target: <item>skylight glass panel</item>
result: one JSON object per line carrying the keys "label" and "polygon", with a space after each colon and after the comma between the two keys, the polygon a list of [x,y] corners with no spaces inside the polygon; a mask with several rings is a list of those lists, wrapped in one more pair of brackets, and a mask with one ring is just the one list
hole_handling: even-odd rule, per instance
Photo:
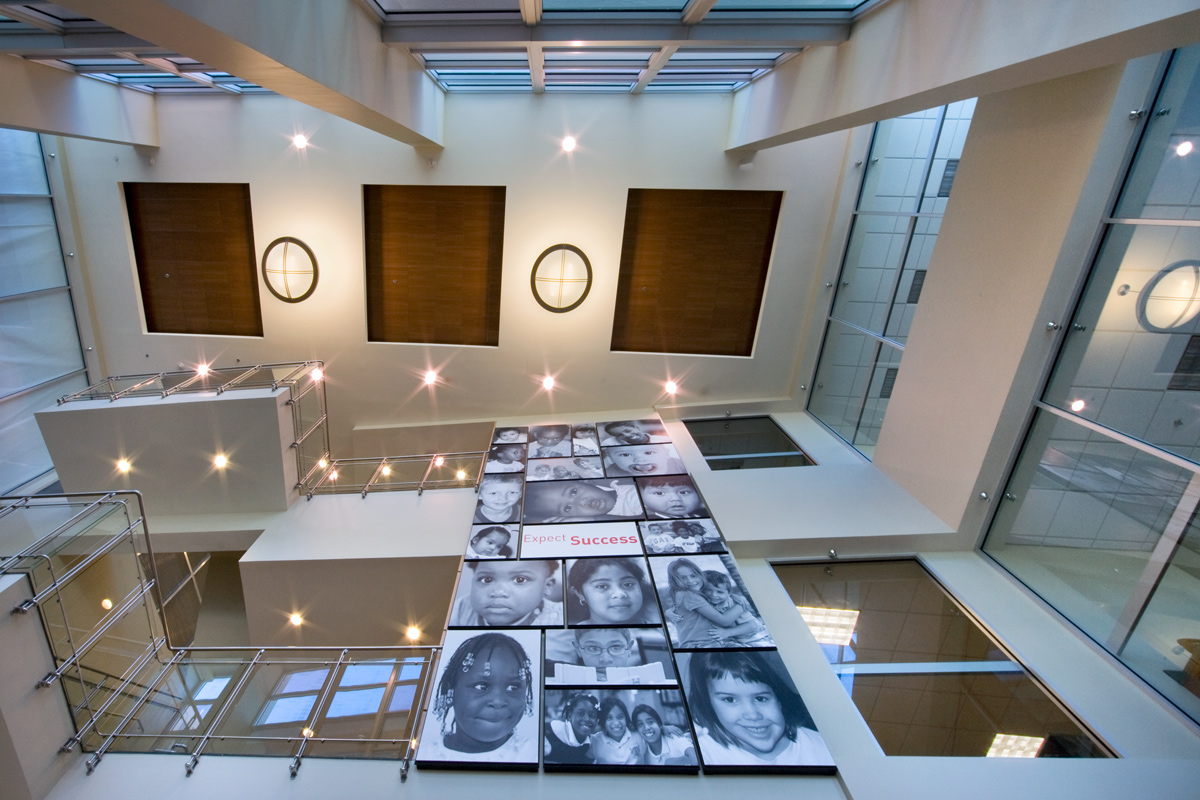
{"label": "skylight glass panel", "polygon": [[712,10],[717,11],[735,10],[740,11],[771,10],[806,11],[819,11],[823,10],[838,11],[852,11],[863,4],[868,0],[719,0]]}
{"label": "skylight glass panel", "polygon": [[328,673],[328,669],[317,669],[295,672],[287,675],[277,693],[282,694],[309,691],[315,691],[321,688]]}
{"label": "skylight glass panel", "polygon": [[661,11],[682,12],[687,0],[543,0],[543,12],[627,11],[637,11],[642,12]]}
{"label": "skylight glass panel", "polygon": [[628,92],[632,89],[633,83],[608,84],[596,83],[561,83],[559,84],[547,84],[545,88],[547,93],[558,92],[577,92],[581,93],[588,92],[599,93],[610,92]]}
{"label": "skylight glass panel", "polygon": [[396,686],[388,707],[388,712],[406,712],[412,709],[415,700],[416,684],[402,684]]}
{"label": "skylight glass panel", "polygon": [[340,686],[359,686],[384,683],[390,678],[393,668],[393,662],[385,662],[370,664],[354,664],[347,666],[339,683]]}
{"label": "skylight glass panel", "polygon": [[508,62],[527,63],[527,52],[523,49],[517,50],[491,50],[469,51],[461,50],[449,51],[416,50],[412,51],[423,60],[425,64],[432,67],[453,63],[492,62]]}
{"label": "skylight glass panel", "polygon": [[326,713],[326,718],[334,718],[377,713],[386,689],[380,687],[368,689],[360,689],[335,692],[334,696]]}
{"label": "skylight glass panel", "polygon": [[671,56],[670,63],[675,64],[679,62],[689,63],[696,62],[708,62],[720,64],[745,65],[749,63],[768,67],[773,66],[778,59],[785,54],[780,50],[765,51],[737,51],[687,50],[681,49]]}
{"label": "skylight glass panel", "polygon": [[457,13],[499,11],[514,11],[520,13],[519,0],[372,0],[385,14],[440,13]]}
{"label": "skylight glass panel", "polygon": [[89,68],[108,69],[116,67],[141,67],[141,63],[129,59],[117,58],[108,58],[97,57],[93,58],[69,58],[59,59],[63,63],[71,66],[81,71]]}
{"label": "skylight glass panel", "polygon": [[602,64],[606,66],[613,65],[631,65],[643,68],[648,65],[649,61],[658,51],[654,50],[594,49],[560,49],[548,48],[543,51],[544,63],[548,66],[552,64],[568,64],[582,62]]}

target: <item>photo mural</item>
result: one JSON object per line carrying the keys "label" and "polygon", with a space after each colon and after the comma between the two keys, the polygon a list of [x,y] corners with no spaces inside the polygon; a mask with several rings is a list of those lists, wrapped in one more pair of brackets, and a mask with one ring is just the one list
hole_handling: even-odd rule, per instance
{"label": "photo mural", "polygon": [[781,659],[714,520],[659,419],[641,419],[578,425],[557,424],[496,428],[478,493],[477,505],[416,758],[419,767],[586,771],[833,774],[834,763]]}

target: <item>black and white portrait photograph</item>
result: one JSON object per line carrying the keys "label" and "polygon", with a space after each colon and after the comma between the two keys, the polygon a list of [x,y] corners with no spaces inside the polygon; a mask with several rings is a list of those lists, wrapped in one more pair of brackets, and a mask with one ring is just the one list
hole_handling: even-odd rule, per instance
{"label": "black and white portrait photograph", "polygon": [[423,766],[456,766],[464,764],[500,768],[513,766],[536,769],[542,744],[539,740],[540,631],[448,631],[434,682],[434,690],[425,718],[417,756],[418,763]]}
{"label": "black and white portrait photograph", "polygon": [[488,453],[484,469],[485,473],[510,473],[523,472],[525,468],[526,446],[518,443],[492,445]]}
{"label": "black and white portrait photograph", "polygon": [[528,427],[498,427],[494,429],[493,444],[525,444],[528,440]]}
{"label": "black and white portrait photograph", "polygon": [[616,421],[596,424],[601,447],[663,443],[669,442],[670,438],[665,428],[658,419]]}
{"label": "black and white portrait photograph", "polygon": [[568,630],[547,630],[545,638],[545,682],[547,686],[605,686],[676,685],[677,681],[666,641],[665,631],[661,628],[576,628]]}
{"label": "black and white portrait photograph", "polygon": [[564,600],[567,611],[567,621],[570,626],[599,626],[614,627],[662,624],[657,600],[650,580],[645,558],[637,557],[601,557],[567,560],[567,582]]}
{"label": "black and white portrait photograph", "polygon": [[640,478],[636,479],[644,505],[647,519],[664,519],[709,517],[709,512],[691,478],[686,475],[671,475]]}
{"label": "black and white portrait photograph", "polygon": [[638,523],[648,555],[712,553],[723,553],[727,551],[724,541],[713,520],[708,518],[698,519],[656,520],[643,521]]}
{"label": "black and white portrait photograph", "polygon": [[528,457],[534,459],[564,457],[569,457],[573,455],[572,449],[571,426],[564,424],[554,424],[550,425],[532,426],[529,430]]}
{"label": "black and white portrait photograph", "polygon": [[695,772],[699,762],[695,743],[681,694],[678,690],[583,688],[583,689],[546,689],[543,754],[546,770],[657,772]]}
{"label": "black and white portrait photograph", "polygon": [[448,624],[452,627],[504,628],[511,627],[562,627],[563,620],[561,561],[547,559],[522,559],[464,561]]}
{"label": "black and white portrait photograph", "polygon": [[519,474],[491,474],[483,477],[480,481],[474,522],[478,524],[502,523],[519,523],[521,519],[521,499],[524,488],[524,477]]}
{"label": "black and white portrait photograph", "polygon": [[833,760],[780,656],[774,650],[745,650],[741,651],[707,651],[677,654],[677,662],[706,772],[787,772],[831,774],[836,771]]}
{"label": "black and white portrait photograph", "polygon": [[686,472],[683,463],[673,445],[669,444],[648,444],[605,448],[603,455],[605,473],[611,477],[632,477],[682,474]]}
{"label": "black and white portrait photograph", "polygon": [[598,434],[594,423],[572,425],[572,438],[573,454],[577,456],[595,456],[600,454]]}
{"label": "black and white portrait photograph", "polygon": [[526,471],[526,481],[532,481],[569,480],[603,478],[604,474],[601,459],[595,456],[578,456],[567,458],[534,459]]}
{"label": "black and white portrait photograph", "polygon": [[524,523],[534,523],[637,520],[645,518],[634,481],[628,478],[612,479],[590,479],[563,481],[529,482],[525,488]]}
{"label": "black and white portrait photograph", "polygon": [[774,642],[744,586],[731,556],[701,554],[693,556],[659,556],[650,559],[654,580],[673,647],[677,649],[742,648],[774,647]]}
{"label": "black and white portrait photograph", "polygon": [[493,525],[481,525],[477,524],[472,526],[465,555],[466,560],[493,559],[511,559],[516,557],[519,543],[519,524]]}

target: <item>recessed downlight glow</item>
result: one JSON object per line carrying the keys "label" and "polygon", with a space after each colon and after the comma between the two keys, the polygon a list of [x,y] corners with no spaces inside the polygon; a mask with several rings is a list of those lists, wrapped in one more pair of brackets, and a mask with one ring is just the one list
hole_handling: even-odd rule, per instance
{"label": "recessed downlight glow", "polygon": [[438,378],[438,372],[430,370],[425,373],[424,377],[424,381],[426,385],[432,385],[436,383]]}
{"label": "recessed downlight glow", "polygon": [[414,626],[409,626],[406,631],[406,636],[409,640],[414,641],[419,640],[421,633],[420,629]]}
{"label": "recessed downlight glow", "polygon": [[129,471],[131,467],[130,462],[124,459],[120,459],[117,463],[117,468],[120,472],[125,473]]}
{"label": "recessed downlight glow", "polygon": [[545,390],[552,390],[555,386],[556,382],[553,376],[545,376],[542,381],[542,385]]}
{"label": "recessed downlight glow", "polygon": [[1081,399],[1075,399],[1070,405],[1070,409],[1075,412],[1082,411],[1085,407],[1085,401]]}
{"label": "recessed downlight glow", "polygon": [[196,371],[199,376],[205,376],[210,372],[210,368],[208,364],[199,364]]}
{"label": "recessed downlight glow", "polygon": [[311,371],[311,375],[314,381],[318,381],[322,380],[323,376],[323,371],[320,367],[316,367]]}
{"label": "recessed downlight glow", "polygon": [[1044,738],[999,733],[995,736],[986,756],[991,757],[1024,758],[1035,758],[1044,742]]}
{"label": "recessed downlight glow", "polygon": [[796,606],[804,620],[818,643],[847,646],[851,644],[854,631],[859,614],[858,610]]}
{"label": "recessed downlight glow", "polygon": [[384,476],[388,476],[391,474],[391,470],[389,466],[384,465],[381,470],[381,474]]}
{"label": "recessed downlight glow", "polygon": [[337,470],[332,470],[329,472],[329,476],[330,480],[335,480],[338,478],[338,474]]}
{"label": "recessed downlight glow", "polygon": [[1194,146],[1191,141],[1182,141],[1176,148],[1177,155],[1182,156],[1186,156],[1192,151]]}
{"label": "recessed downlight glow", "polygon": [[108,598],[104,598],[100,603],[101,607],[105,610],[111,610],[113,606],[112,600]]}
{"label": "recessed downlight glow", "polygon": [[294,613],[289,616],[289,622],[292,626],[299,627],[304,621],[302,616],[298,613]]}
{"label": "recessed downlight glow", "polygon": [[218,454],[214,459],[214,464],[219,470],[227,466],[228,462],[227,458],[222,454]]}
{"label": "recessed downlight glow", "polygon": [[571,152],[576,148],[577,142],[575,137],[567,136],[563,138],[561,145],[564,152]]}
{"label": "recessed downlight glow", "polygon": [[328,466],[328,462],[325,458],[321,458],[318,462],[318,466],[323,469]]}
{"label": "recessed downlight glow", "polygon": [[292,139],[293,145],[298,149],[304,150],[308,145],[308,138],[303,134],[296,134]]}
{"label": "recessed downlight glow", "polygon": [[434,466],[440,467],[444,465],[445,461],[444,457],[440,456],[437,456],[434,461]]}
{"label": "recessed downlight glow", "polygon": [[665,385],[665,389],[666,393],[672,395],[676,394],[678,390],[678,386],[676,382],[672,380],[668,380]]}
{"label": "recessed downlight glow", "polygon": [[310,738],[314,736],[314,731],[310,728],[302,728],[302,736],[306,738]]}
{"label": "recessed downlight glow", "polygon": [[466,472],[463,470],[458,470],[456,473],[456,479],[461,481],[466,479]]}

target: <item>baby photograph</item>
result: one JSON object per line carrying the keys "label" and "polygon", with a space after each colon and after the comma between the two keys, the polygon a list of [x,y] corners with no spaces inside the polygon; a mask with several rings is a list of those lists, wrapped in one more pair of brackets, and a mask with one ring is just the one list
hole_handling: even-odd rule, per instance
{"label": "baby photograph", "polygon": [[571,686],[676,685],[677,681],[666,641],[665,632],[662,628],[577,628],[569,630],[547,630],[545,638],[545,685]]}
{"label": "baby photograph", "polygon": [[577,456],[569,458],[559,458],[537,459],[532,462],[526,471],[526,481],[535,481],[567,480],[604,477],[601,459],[596,456]]}
{"label": "baby photograph", "polygon": [[521,499],[524,487],[523,476],[518,474],[492,474],[483,476],[479,484],[474,522],[478,524],[503,523],[519,523],[521,519]]}
{"label": "baby photograph", "polygon": [[600,557],[568,560],[566,589],[564,593],[568,625],[573,626],[593,626],[616,627],[642,625],[661,625],[661,616],[653,587],[650,581],[645,558],[637,557]]}
{"label": "baby photograph", "polygon": [[691,478],[686,475],[641,477],[636,480],[644,504],[647,519],[665,519],[709,517],[709,512]]}
{"label": "baby photograph", "polygon": [[498,444],[511,444],[516,443],[523,444],[528,441],[528,427],[508,427],[494,429],[493,443]]}
{"label": "baby photograph", "polygon": [[472,526],[465,555],[466,560],[487,559],[510,559],[516,557],[519,539],[519,524],[497,525],[481,525],[477,524]]}
{"label": "baby photograph", "polygon": [[525,467],[525,458],[526,450],[525,445],[517,443],[494,445],[490,448],[485,465],[484,473],[524,472]]}
{"label": "baby photograph", "polygon": [[642,507],[633,478],[589,479],[563,481],[529,482],[525,488],[524,523],[531,523],[635,520],[644,518]]}
{"label": "baby photograph", "polygon": [[563,623],[561,565],[558,560],[485,560],[464,562],[448,625],[452,627],[506,628],[511,627],[561,627]]}
{"label": "baby photograph", "polygon": [[655,419],[617,421],[597,424],[597,430],[601,447],[632,445],[638,445],[669,442],[670,438],[660,420]]}
{"label": "baby photograph", "polygon": [[677,649],[749,648],[771,647],[775,644],[742,582],[732,558],[728,555],[702,555],[674,557],[666,556],[650,558],[651,567],[672,645]]}
{"label": "baby photograph", "polygon": [[536,770],[541,748],[539,736],[540,631],[448,631],[433,684],[434,690],[425,718],[417,756],[418,764],[431,767],[468,764],[478,766],[525,765]]}
{"label": "baby photograph", "polygon": [[572,444],[574,456],[593,456],[601,454],[596,426],[591,423],[572,426]]}
{"label": "baby photograph", "polygon": [[832,774],[836,771],[833,760],[780,656],[773,650],[713,651],[677,654],[677,659],[684,691],[692,717],[705,772],[768,771]]}
{"label": "baby photograph", "polygon": [[543,753],[547,770],[576,771],[621,769],[632,772],[696,772],[698,764],[697,751],[681,694],[678,690],[624,689],[546,689]]}
{"label": "baby photograph", "polygon": [[642,521],[638,523],[648,555],[711,553],[723,553],[727,551],[724,541],[713,520],[706,518],[700,519],[657,520]]}
{"label": "baby photograph", "polygon": [[529,429],[528,457],[531,459],[561,457],[568,457],[573,455],[572,449],[571,426],[563,424],[534,426]]}
{"label": "baby photograph", "polygon": [[605,472],[610,477],[632,477],[681,474],[687,472],[677,452],[672,444],[649,444],[643,445],[605,448],[603,456]]}

